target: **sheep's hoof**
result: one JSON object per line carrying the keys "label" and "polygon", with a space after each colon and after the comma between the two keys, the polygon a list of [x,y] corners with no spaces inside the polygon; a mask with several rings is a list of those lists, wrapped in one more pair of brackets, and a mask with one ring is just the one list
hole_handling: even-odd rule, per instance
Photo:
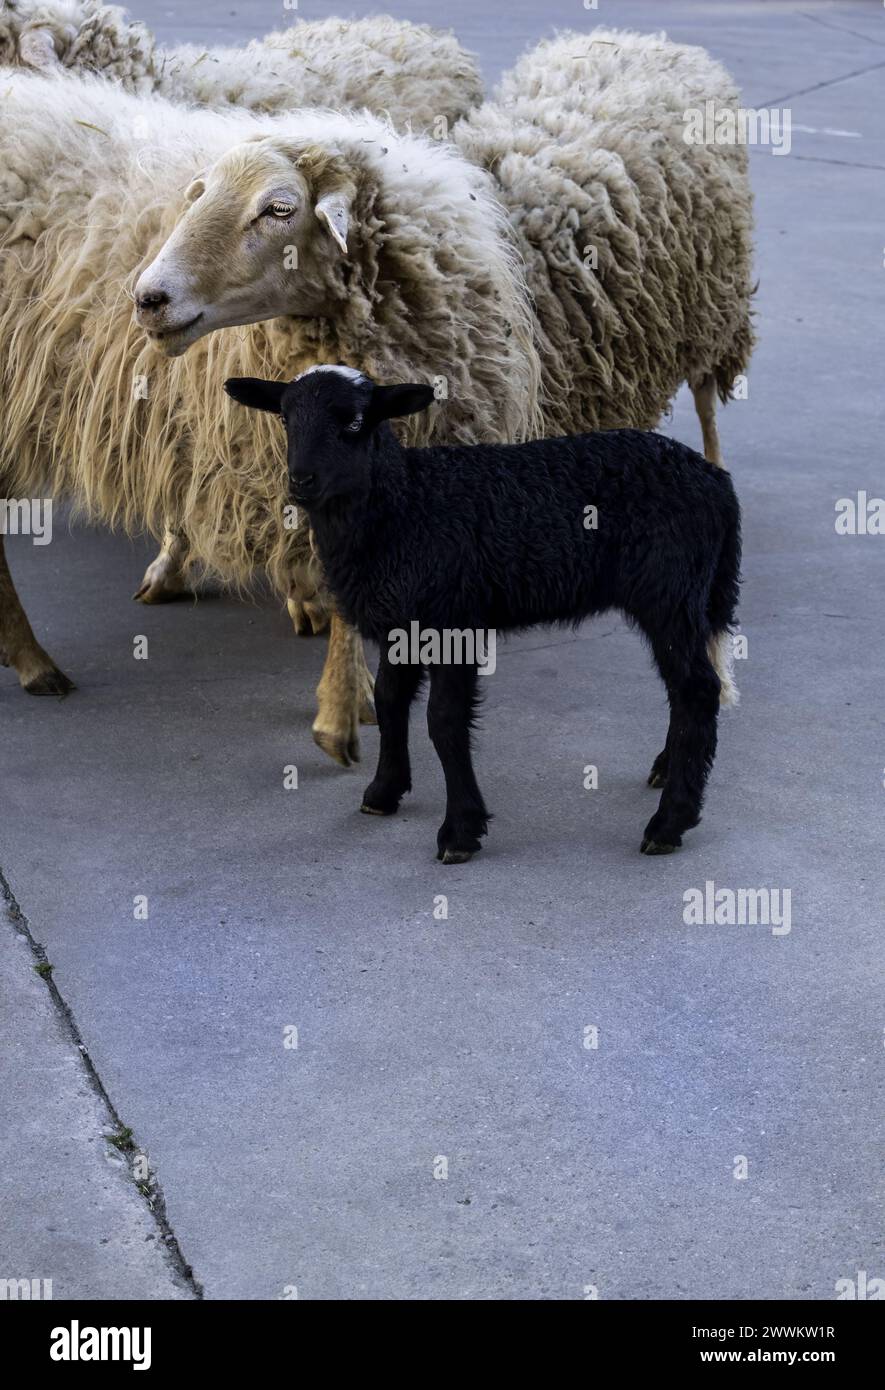
{"label": "sheep's hoof", "polygon": [[321,605],[315,603],[311,600],[303,601],[299,598],[290,596],[287,600],[287,609],[295,631],[296,635],[301,636],[319,635],[329,626],[330,616],[328,609]]}
{"label": "sheep's hoof", "polygon": [[357,737],[342,735],[314,729],[313,738],[318,747],[341,766],[348,767],[360,760],[359,741]]}
{"label": "sheep's hoof", "polygon": [[383,817],[390,816],[395,814],[395,809],[386,809],[375,806],[371,806],[363,802],[360,807],[361,812],[368,815]]}
{"label": "sheep's hoof", "polygon": [[73,682],[55,666],[34,677],[23,686],[24,690],[31,695],[64,697],[76,688]]}
{"label": "sheep's hoof", "polygon": [[647,855],[663,855],[672,853],[680,846],[677,844],[665,843],[645,838],[642,842],[640,848],[640,852]]}
{"label": "sheep's hoof", "polygon": [[661,789],[666,785],[666,774],[662,771],[653,768],[648,777],[647,784],[650,788]]}
{"label": "sheep's hoof", "polygon": [[361,699],[359,709],[359,723],[366,725],[377,725],[377,719],[373,700],[370,697],[366,696]]}
{"label": "sheep's hoof", "polygon": [[133,595],[133,600],[146,604],[168,602],[183,595],[186,591],[184,581],[178,573],[155,569],[156,561],[148,569],[140,587]]}
{"label": "sheep's hoof", "polygon": [[290,616],[296,636],[303,637],[308,637],[314,635],[314,630],[306,616],[302,612],[297,614],[293,612],[291,603],[289,609]]}
{"label": "sheep's hoof", "polygon": [[438,850],[437,857],[443,864],[458,864],[468,862],[473,856],[473,851],[453,849]]}

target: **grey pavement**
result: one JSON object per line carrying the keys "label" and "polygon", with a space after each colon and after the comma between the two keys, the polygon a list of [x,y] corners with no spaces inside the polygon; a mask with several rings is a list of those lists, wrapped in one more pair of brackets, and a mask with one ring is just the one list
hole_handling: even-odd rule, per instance
{"label": "grey pavement", "polygon": [[[464,868],[442,868],[433,857],[443,786],[420,714],[413,726],[415,792],[392,822],[358,815],[378,736],[364,730],[362,769],[343,773],[312,745],[310,724],[325,642],[295,638],[276,602],[203,592],[198,600],[145,610],[129,601],[152,547],[76,526],[44,549],[9,540],[10,565],[40,639],[80,687],[65,703],[25,698],[10,673],[0,671],[3,783],[0,868],[54,967],[53,977],[116,1114],[148,1156],[165,1198],[166,1228],[105,1156],[103,1106],[83,1079],[23,943],[2,945],[13,1042],[2,1054],[16,1097],[4,1145],[0,1276],[51,1276],[70,1296],[167,1298],[191,1292],[160,1247],[166,1229],[208,1297],[338,1299],[582,1299],[591,1285],[602,1298],[832,1298],[838,1278],[884,1274],[881,1174],[884,1063],[882,997],[885,537],[835,534],[836,499],[885,492],[882,461],[885,292],[885,11],[877,3],[635,3],[452,1],[383,7],[454,28],[492,80],[527,44],[558,27],[653,27],[712,49],[742,82],[747,105],[788,104],[794,125],[791,156],[752,155],[758,226],[758,335],[747,395],[721,413],[724,449],[746,510],[740,709],[725,716],[704,819],[677,856],[646,860],[637,849],[655,798],[643,781],[667,727],[664,695],[639,639],[612,617],[572,635],[536,632],[501,647],[479,739],[478,774],[496,817],[484,852]],[[234,10],[139,0],[135,10],[165,39],[239,39],[289,22],[293,13],[264,1]],[[719,887],[791,890],[791,928],[685,925],[682,895],[711,880]],[[663,428],[697,446],[699,428],[683,395]],[[301,4],[303,18],[378,7]],[[149,637],[149,660],[132,660],[135,635]],[[584,765],[598,765],[599,789],[583,789]],[[284,790],[284,767],[295,763],[299,789]],[[133,917],[138,894],[148,897],[148,920]]]}
{"label": "grey pavement", "polygon": [[63,1005],[42,976],[50,964],[34,951],[28,928],[0,885],[0,1012],[5,1032],[0,1074],[4,1102],[0,1130],[0,1226],[3,1264],[0,1279],[29,1281],[27,1297],[110,1299],[120,1297],[149,1299],[194,1297],[194,1289],[168,1227],[154,1219],[163,1195],[156,1191],[148,1168],[131,1169],[124,1131],[89,1064],[88,1053]]}

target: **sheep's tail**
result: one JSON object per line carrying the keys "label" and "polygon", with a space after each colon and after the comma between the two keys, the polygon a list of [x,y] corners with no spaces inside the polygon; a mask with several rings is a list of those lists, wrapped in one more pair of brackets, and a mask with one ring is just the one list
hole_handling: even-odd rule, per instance
{"label": "sheep's tail", "polygon": [[720,706],[733,707],[739,703],[739,693],[734,677],[734,647],[733,634],[739,593],[741,548],[739,507],[729,480],[731,510],[708,600],[708,610],[711,633],[707,643],[708,656],[720,680]]}

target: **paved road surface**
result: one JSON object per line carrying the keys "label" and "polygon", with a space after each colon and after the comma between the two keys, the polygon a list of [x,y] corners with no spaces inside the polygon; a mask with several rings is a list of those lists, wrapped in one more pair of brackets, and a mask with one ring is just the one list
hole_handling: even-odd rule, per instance
{"label": "paved road surface", "polygon": [[[30,700],[0,671],[4,801],[0,863],[118,1115],[147,1154],[164,1193],[169,1227],[207,1297],[278,1298],[293,1284],[302,1298],[581,1298],[590,1284],[605,1298],[832,1298],[837,1278],[885,1273],[879,1184],[882,1104],[883,718],[885,539],[835,535],[835,499],[883,490],[882,451],[885,11],[877,4],[602,2],[597,15],[567,1],[498,3],[389,4],[391,11],[453,25],[491,78],[551,28],[613,22],[706,44],[741,80],[748,105],[788,104],[794,124],[792,155],[752,154],[758,209],[759,339],[747,397],[723,412],[723,441],[746,511],[743,706],[725,720],[705,818],[677,857],[645,860],[637,848],[653,799],[642,783],[666,727],[664,696],[638,639],[612,618],[574,635],[533,633],[501,651],[480,742],[480,775],[496,817],[486,851],[464,870],[444,870],[432,857],[442,781],[419,719],[414,732],[416,791],[396,822],[370,821],[356,812],[378,735],[364,734],[364,769],[345,773],[321,757],[308,733],[324,644],[295,639],[274,603],[217,596],[146,611],[129,602],[151,547],[79,528],[44,549],[10,541],[11,564],[40,637],[80,687],[66,703]],[[0,1064],[31,1094],[5,1153],[0,1275],[54,1277],[56,1296],[171,1296],[183,1290],[133,1187],[101,1165],[103,1107],[78,1073],[73,1044],[18,940],[3,973],[14,1037]],[[269,0],[234,8],[140,0],[139,12],[164,39],[240,40],[293,17]],[[682,894],[710,880],[718,887],[790,890],[791,928],[685,925]],[[669,430],[698,444],[694,413],[680,397]],[[131,659],[134,634],[149,636],[150,661]],[[52,1164],[83,1171],[80,1182],[52,1181]],[[148,895],[149,921],[133,920],[134,895]],[[599,790],[581,786],[586,763],[599,765]],[[299,766],[299,791],[282,789],[287,763]],[[436,895],[448,895],[448,920],[434,917]],[[307,19],[338,7],[302,4]]]}

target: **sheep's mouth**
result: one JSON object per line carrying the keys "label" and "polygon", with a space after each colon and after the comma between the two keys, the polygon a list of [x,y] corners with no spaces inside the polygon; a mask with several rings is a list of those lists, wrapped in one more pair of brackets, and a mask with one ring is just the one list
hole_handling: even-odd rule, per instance
{"label": "sheep's mouth", "polygon": [[165,348],[188,334],[200,321],[203,317],[202,310],[189,320],[169,328],[161,329],[147,329],[148,337],[159,346]]}

